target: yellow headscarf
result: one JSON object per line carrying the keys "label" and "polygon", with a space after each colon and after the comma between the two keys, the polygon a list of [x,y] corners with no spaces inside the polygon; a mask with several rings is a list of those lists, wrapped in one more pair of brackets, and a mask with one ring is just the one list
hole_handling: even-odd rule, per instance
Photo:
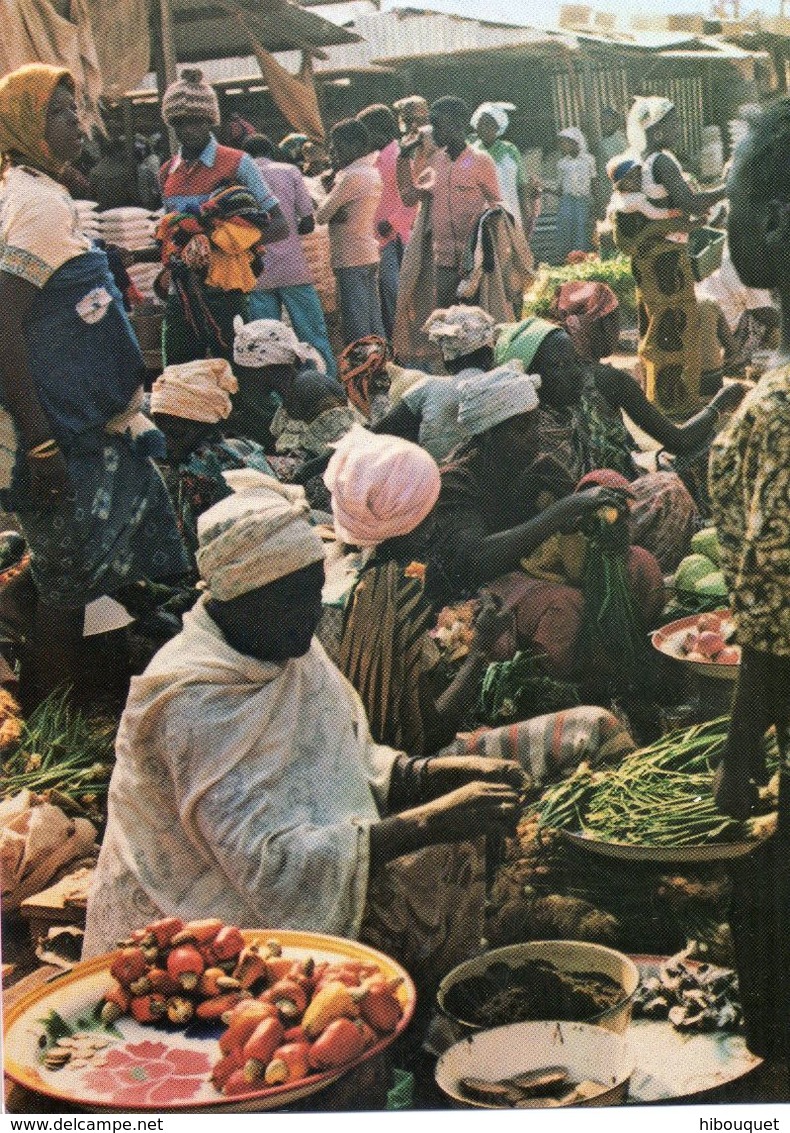
{"label": "yellow headscarf", "polygon": [[0,152],[6,161],[10,154],[42,171],[52,174],[58,173],[62,164],[54,158],[45,139],[47,108],[57,86],[64,80],[73,92],[75,88],[74,79],[68,69],[41,63],[26,64],[0,79]]}

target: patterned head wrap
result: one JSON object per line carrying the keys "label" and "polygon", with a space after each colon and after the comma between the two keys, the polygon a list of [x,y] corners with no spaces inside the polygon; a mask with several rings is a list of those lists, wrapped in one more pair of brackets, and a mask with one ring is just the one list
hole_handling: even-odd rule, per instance
{"label": "patterned head wrap", "polygon": [[169,85],[163,95],[161,113],[166,124],[171,125],[180,118],[189,117],[201,118],[214,125],[218,125],[220,121],[219,105],[216,93],[210,84],[204,79],[202,71],[198,68],[185,68],[181,73],[181,77]]}
{"label": "patterned head wrap", "polygon": [[371,547],[388,539],[410,533],[427,517],[439,496],[440,476],[437,464],[431,455],[417,445],[397,437],[373,434],[356,424],[338,443],[324,475],[324,481],[332,494],[332,506],[336,534],[344,542],[363,547]]}
{"label": "patterned head wrap", "polygon": [[484,346],[493,346],[495,335],[495,320],[481,307],[457,305],[446,309],[437,309],[429,317],[423,329],[430,341],[438,344],[444,359],[449,361],[473,353]]}
{"label": "patterned head wrap", "polygon": [[65,83],[74,94],[75,88],[74,78],[67,69],[40,63],[32,63],[19,68],[0,79],[0,154],[6,155],[13,154],[36,168],[53,175],[58,173],[62,164],[53,157],[45,138],[47,111],[52,95],[60,83]]}
{"label": "patterned head wrap", "polygon": [[669,99],[659,96],[639,96],[635,100],[628,115],[626,127],[626,133],[630,149],[641,156],[647,148],[647,131],[659,123],[675,108],[675,104]]}
{"label": "patterned head wrap", "polygon": [[229,364],[224,358],[204,359],[166,367],[161,375],[154,382],[151,393],[151,412],[165,414],[194,421],[215,424],[229,416],[232,406],[230,394],[237,392],[238,384]]}
{"label": "patterned head wrap", "polygon": [[245,324],[238,314],[234,319],[234,332],[233,357],[236,364],[243,368],[257,368],[275,365],[287,365],[306,360],[312,356],[311,349],[305,343],[300,343],[292,329],[280,321],[272,319],[261,319]]}
{"label": "patterned head wrap", "polygon": [[196,556],[198,568],[212,595],[217,601],[227,601],[324,559],[324,549],[320,538],[307,519],[308,506],[303,496],[294,498],[292,493],[283,492],[272,477],[257,477],[255,486],[244,488],[210,508],[199,517],[197,527],[199,544]]}
{"label": "patterned head wrap", "polygon": [[387,375],[387,363],[392,357],[392,348],[384,338],[374,335],[370,335],[353,342],[342,351],[338,358],[338,370],[339,376],[346,389],[348,399],[355,408],[366,417],[371,416],[370,387],[373,379],[382,375]]}
{"label": "patterned head wrap", "polygon": [[525,374],[519,362],[514,360],[489,372],[479,374],[464,380],[458,385],[459,399],[458,422],[472,435],[478,435],[511,418],[535,410],[539,404],[537,389],[541,383],[540,376]]}
{"label": "patterned head wrap", "polygon": [[497,137],[501,137],[507,130],[509,123],[509,117],[507,112],[516,109],[512,103],[494,102],[484,102],[473,113],[470,122],[472,128],[477,131],[479,120],[483,115],[487,115],[493,119],[498,129]]}

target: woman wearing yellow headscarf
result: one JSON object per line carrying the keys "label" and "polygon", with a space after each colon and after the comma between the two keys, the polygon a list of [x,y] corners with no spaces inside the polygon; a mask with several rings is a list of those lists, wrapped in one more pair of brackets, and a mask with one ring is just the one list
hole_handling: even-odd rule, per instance
{"label": "woman wearing yellow headscarf", "polygon": [[155,430],[132,437],[144,368],[141,354],[104,255],[81,230],[72,200],[57,178],[66,163],[79,155],[82,142],[72,75],[62,68],[32,63],[0,79],[0,395],[8,447],[15,448],[13,468],[0,485],[0,505],[16,514],[31,551],[31,572],[17,584],[17,596],[35,607],[30,638],[30,658],[23,674],[23,696],[32,703],[60,684],[75,684],[78,674],[85,603],[144,577],[160,577],[183,571],[185,561],[166,489],[147,452],[162,437]]}

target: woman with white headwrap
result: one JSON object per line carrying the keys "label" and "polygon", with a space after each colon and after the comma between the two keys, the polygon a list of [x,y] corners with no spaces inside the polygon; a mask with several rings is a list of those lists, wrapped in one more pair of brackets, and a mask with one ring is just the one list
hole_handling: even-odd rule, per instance
{"label": "woman with white headwrap", "polygon": [[452,681],[440,663],[441,655],[431,635],[438,612],[425,594],[424,569],[432,524],[430,516],[440,488],[439,468],[427,452],[407,441],[386,436],[374,437],[360,429],[348,435],[337,447],[325,477],[331,489],[336,532],[343,541],[368,548],[366,560],[347,605],[337,663],[362,697],[374,739],[417,754],[477,754],[517,760],[537,788],[570,763],[615,757],[633,748],[632,740],[610,714],[596,708],[580,708],[464,735],[457,731],[474,717],[482,679],[493,647],[510,617],[501,615],[490,595],[483,594],[466,654]]}
{"label": "woman with white headwrap", "polygon": [[696,193],[688,185],[674,151],[680,141],[680,121],[674,104],[664,97],[637,97],[627,119],[628,143],[642,161],[642,191],[652,204],[682,212],[681,219],[650,220],[641,213],[622,214],[618,217],[617,246],[630,256],[636,284],[640,331],[639,356],[645,374],[647,395],[665,414],[677,420],[686,419],[701,407],[700,384],[702,369],[700,316],[686,234],[694,217],[700,217],[727,194],[724,186]]}
{"label": "woman with white headwrap", "polygon": [[[459,419],[473,437],[456,451],[442,470],[442,487],[435,511],[436,529],[430,550],[427,578],[428,595],[441,604],[462,597],[486,584],[514,611],[514,632],[497,645],[499,656],[510,656],[516,648],[529,647],[541,656],[542,667],[554,677],[580,676],[581,655],[578,647],[584,606],[580,589],[561,580],[565,574],[530,578],[520,566],[555,535],[579,531],[587,518],[603,506],[613,506],[621,513],[627,506],[622,492],[601,486],[574,492],[547,504],[542,491],[545,478],[542,468],[536,475],[534,466],[542,448],[537,409],[540,377],[524,374],[522,364],[515,359],[491,371],[470,378],[460,385]],[[661,572],[651,554],[643,552],[649,559],[636,582],[636,606],[648,618],[664,605]]]}
{"label": "woman with white headwrap", "polygon": [[358,695],[329,659],[314,635],[320,614],[324,575],[322,542],[306,519],[306,501],[265,484],[241,490],[200,516],[198,564],[208,590],[184,619],[184,628],[133,682],[119,730],[105,837],[89,901],[84,954],[90,956],[112,948],[119,937],[160,916],[211,917],[249,927],[303,930],[371,940],[405,961],[417,979],[431,979],[478,950],[483,928],[484,884],[473,839],[514,833],[524,775],[516,763],[471,756],[423,763],[373,741]]}
{"label": "woman with white headwrap", "polygon": [[206,359],[166,367],[152,386],[150,408],[154,421],[165,436],[167,444],[167,466],[162,472],[175,507],[181,535],[193,556],[197,546],[197,519],[201,513],[231,494],[223,474],[229,470],[252,468],[264,473],[272,473],[263,448],[252,439],[224,437],[223,428],[232,410],[232,396],[237,392],[238,384],[229,364],[224,358]]}
{"label": "woman with white headwrap", "polygon": [[473,144],[475,148],[488,154],[495,163],[503,201],[514,220],[524,231],[527,238],[531,233],[539,208],[540,188],[534,180],[529,177],[522,155],[515,144],[503,137],[509,126],[508,111],[516,109],[511,102],[483,102],[475,111],[471,118],[471,125],[477,134],[477,139]]}
{"label": "woman with white headwrap", "polygon": [[558,135],[558,142],[561,155],[557,163],[557,179],[556,189],[560,195],[556,219],[556,238],[559,262],[564,263],[568,254],[573,251],[587,251],[591,250],[590,225],[593,208],[593,195],[597,174],[597,168],[594,156],[589,153],[585,134],[576,126],[561,130]]}

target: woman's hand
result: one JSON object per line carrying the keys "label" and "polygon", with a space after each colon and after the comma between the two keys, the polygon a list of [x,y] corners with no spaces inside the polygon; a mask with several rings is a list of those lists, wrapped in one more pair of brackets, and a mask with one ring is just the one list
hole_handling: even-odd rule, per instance
{"label": "woman's hand", "polygon": [[519,793],[503,783],[475,780],[443,795],[403,816],[405,821],[411,816],[423,825],[426,837],[424,845],[446,842],[464,841],[483,835],[513,836],[522,809]]}
{"label": "woman's hand", "polygon": [[588,517],[601,508],[613,507],[620,513],[627,509],[626,496],[622,491],[602,486],[596,486],[570,495],[560,500],[549,509],[557,521],[556,531],[568,534],[577,531]]}
{"label": "woman's hand", "polygon": [[474,636],[471,649],[483,655],[487,655],[501,636],[510,625],[512,620],[512,613],[501,609],[501,601],[489,592],[485,591],[482,596],[481,603],[474,621]]}
{"label": "woman's hand", "polygon": [[30,473],[31,494],[35,506],[46,510],[59,507],[70,498],[72,491],[66,461],[60,449],[56,449],[52,454],[43,459],[28,457]]}
{"label": "woman's hand", "polygon": [[531,786],[531,780],[517,762],[473,755],[461,755],[457,756],[433,756],[428,762],[425,770],[427,796],[434,799],[474,782],[498,784],[508,787],[521,794]]}

